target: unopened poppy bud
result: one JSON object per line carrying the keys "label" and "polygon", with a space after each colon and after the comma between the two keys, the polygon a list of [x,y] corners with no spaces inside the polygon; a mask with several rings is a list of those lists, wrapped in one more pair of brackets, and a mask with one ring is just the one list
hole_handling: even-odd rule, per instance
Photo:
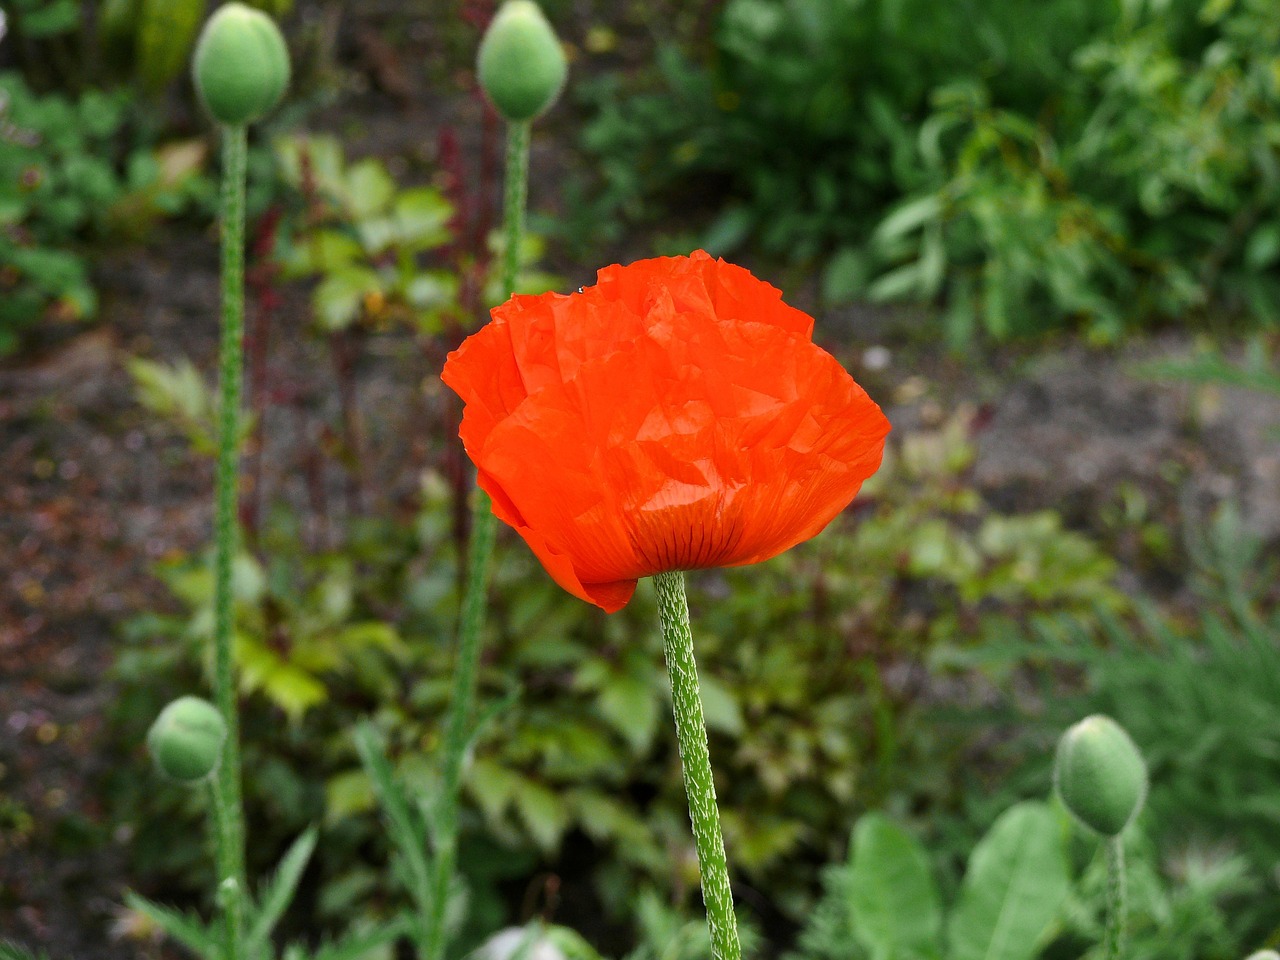
{"label": "unopened poppy bud", "polygon": [[555,32],[534,0],[507,0],[497,12],[485,33],[479,48],[477,67],[480,83],[486,95],[506,120],[516,122],[532,120],[547,110],[559,96],[565,81],[568,66]]}
{"label": "unopened poppy bud", "polygon": [[176,781],[192,783],[205,779],[218,768],[227,732],[223,718],[211,703],[193,696],[186,696],[173,701],[161,711],[148,733],[148,748],[157,766],[164,775]]}
{"label": "unopened poppy bud", "polygon": [[1079,722],[1065,732],[1058,744],[1054,774],[1055,788],[1064,805],[1077,819],[1103,836],[1114,837],[1120,834],[1141,808],[1145,800],[1148,781],[1145,763],[1135,744],[1124,729],[1106,715],[1093,715]]}
{"label": "unopened poppy bud", "polygon": [[278,103],[288,84],[290,69],[288,51],[279,29],[269,16],[240,2],[229,2],[220,7],[207,21],[196,45],[193,62],[193,78],[201,100],[215,120],[229,126],[239,126],[258,120]]}

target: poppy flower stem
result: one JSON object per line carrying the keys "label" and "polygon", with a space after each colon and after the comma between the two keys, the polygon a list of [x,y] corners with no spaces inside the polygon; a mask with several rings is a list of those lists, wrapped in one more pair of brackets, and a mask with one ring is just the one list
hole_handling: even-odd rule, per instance
{"label": "poppy flower stem", "polygon": [[223,913],[227,958],[237,960],[242,956],[243,909],[246,881],[239,731],[233,651],[234,603],[231,572],[236,548],[241,393],[243,372],[245,186],[247,167],[247,127],[224,125],[221,226],[222,286],[222,314],[220,356],[219,446],[215,484],[214,692],[216,704],[226,726],[222,757],[213,786],[215,799],[216,851],[219,884],[218,901]]}
{"label": "poppy flower stem", "polygon": [[718,812],[701,696],[694,653],[683,572],[658,573],[653,578],[658,597],[666,661],[672,689],[673,710],[693,833],[701,872],[701,883],[715,960],[739,960],[741,954],[722,832]]}
{"label": "poppy flower stem", "polygon": [[[475,699],[476,681],[496,525],[489,497],[480,489],[474,491],[471,533],[467,549],[468,567],[451,696],[445,729],[442,792],[434,821],[431,890],[418,892],[417,901],[429,905],[428,914],[420,926],[419,955],[423,960],[442,960],[446,940],[444,926],[450,886],[456,861],[458,822],[457,817],[464,757],[472,734],[471,723]],[[509,123],[504,190],[504,228],[505,244],[502,279],[504,293],[513,293],[518,272],[527,193],[530,126],[528,121]]]}
{"label": "poppy flower stem", "polygon": [[1107,907],[1104,956],[1108,960],[1118,960],[1123,954],[1123,948],[1126,905],[1126,881],[1123,842],[1118,834],[1106,840],[1106,856],[1108,880],[1107,889]]}

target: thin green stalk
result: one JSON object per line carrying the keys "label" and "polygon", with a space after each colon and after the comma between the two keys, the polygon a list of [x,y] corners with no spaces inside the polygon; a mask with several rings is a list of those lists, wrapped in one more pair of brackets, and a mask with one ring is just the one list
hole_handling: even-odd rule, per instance
{"label": "thin green stalk", "polygon": [[739,960],[741,954],[725,852],[717,805],[682,571],[654,575],[660,611],[665,656],[672,689],[673,710],[694,839],[701,870],[703,896],[715,960]]}
{"label": "thin green stalk", "polygon": [[[480,636],[484,620],[496,524],[489,498],[481,489],[474,490],[471,531],[468,547],[468,570],[460,622],[457,655],[444,740],[443,782],[434,825],[431,892],[416,894],[416,901],[430,903],[430,913],[421,931],[420,956],[425,960],[442,960],[445,945],[444,926],[449,887],[456,860],[458,813],[463,760],[471,730],[480,647]],[[509,124],[504,189],[504,228],[505,244],[502,279],[504,292],[514,292],[518,269],[526,203],[530,126],[529,122]]]}
{"label": "thin green stalk", "polygon": [[1120,835],[1107,839],[1106,850],[1108,879],[1107,892],[1107,915],[1104,946],[1104,957],[1108,960],[1117,960],[1122,956],[1127,906],[1125,867],[1123,843]]}
{"label": "thin green stalk", "polygon": [[216,703],[227,727],[227,735],[214,788],[216,796],[218,895],[223,912],[227,958],[237,960],[242,956],[243,910],[246,881],[238,714],[233,658],[234,606],[232,592],[232,564],[236,546],[236,513],[239,464],[239,427],[243,358],[245,182],[247,167],[247,136],[245,126],[223,127],[222,244],[222,316],[220,358],[220,423],[215,495],[214,691]]}

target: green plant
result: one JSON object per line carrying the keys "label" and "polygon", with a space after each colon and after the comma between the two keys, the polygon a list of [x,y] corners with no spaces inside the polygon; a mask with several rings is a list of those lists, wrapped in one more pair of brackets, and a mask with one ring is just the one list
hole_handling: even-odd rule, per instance
{"label": "green plant", "polygon": [[944,909],[928,855],[911,834],[883,814],[870,813],[859,820],[852,835],[848,865],[826,873],[826,899],[800,936],[800,957],[810,960],[851,956],[850,945],[857,944],[857,956],[880,960],[927,960],[944,957],[954,960],[1032,960],[1052,937],[1071,886],[1063,818],[1044,803],[1027,801],[1014,806],[1001,815],[973,850],[958,894],[949,910]]}
{"label": "green plant", "polygon": [[87,259],[86,245],[112,237],[135,235],[158,216],[181,211],[205,159],[200,145],[177,143],[154,149],[133,137],[134,112],[126,95],[91,90],[75,98],[33,92],[18,73],[0,73],[0,356],[16,349],[25,334],[42,322],[65,324],[92,318],[99,306]]}
{"label": "green plant", "polygon": [[[946,904],[951,879],[913,833],[882,813],[865,814],[855,826],[847,862],[827,868],[823,875],[824,895],[799,933],[796,948],[788,960],[890,960],[894,958],[987,957],[1102,960],[1105,949],[1104,917],[1109,875],[1096,839],[1072,830],[1064,814],[1038,802],[1022,802],[1003,813],[975,847],[949,909]],[[1239,857],[1207,850],[1161,855],[1143,830],[1129,830],[1124,837],[1125,857],[1129,865],[1129,922],[1124,957],[1139,960],[1202,960],[1209,957],[1237,960],[1251,941],[1234,921],[1240,896],[1257,894],[1259,883]]]}
{"label": "green plant", "polygon": [[[714,756],[723,758],[722,817],[738,870],[754,884],[788,891],[777,905],[793,915],[806,910],[814,856],[826,856],[858,804],[876,805],[906,791],[934,803],[951,789],[940,750],[915,699],[915,687],[885,680],[903,664],[922,662],[943,673],[984,652],[1021,623],[1051,623],[1063,612],[1093,618],[1095,607],[1120,613],[1128,607],[1112,583],[1115,563],[1048,513],[1009,517],[988,512],[965,478],[974,454],[964,411],[940,428],[903,437],[869,485],[857,520],[839,520],[811,545],[748,571],[727,570],[690,577],[690,601],[698,616],[701,685]],[[434,792],[438,775],[425,757],[441,742],[452,654],[440,640],[454,629],[459,580],[447,484],[431,475],[413,521],[369,520],[356,525],[340,549],[318,552],[303,539],[304,520],[279,513],[262,533],[263,567],[243,556],[237,566],[239,647],[257,751],[250,767],[251,810],[275,809],[270,793],[306,796],[269,834],[273,843],[303,810],[337,834],[319,854],[325,901],[343,917],[373,915],[391,891],[353,852],[378,835],[374,787],[342,731],[370,709],[398,780]],[[693,877],[667,853],[687,848],[680,777],[670,749],[661,745],[660,648],[651,626],[657,612],[646,590],[622,612],[603,619],[535,573],[534,560],[514,544],[499,553],[479,680],[482,713],[489,716],[463,781],[462,850],[497,844],[505,869],[528,870],[554,858],[567,838],[584,837],[596,853],[579,866],[614,915],[625,917],[637,889],[688,891]],[[121,668],[128,688],[163,682],[208,634],[210,577],[196,561],[179,560],[160,568],[180,607],[175,615],[136,622]],[[474,853],[463,860],[465,884],[485,916],[502,916],[492,898],[491,860]],[[182,841],[148,837],[145,849],[175,853]],[[288,730],[274,729],[268,718],[277,709],[295,719]]]}
{"label": "green plant", "polygon": [[1271,61],[1278,34],[1267,0],[1098,5],[1066,0],[966,8],[901,0],[732,0],[723,9],[706,66],[671,48],[660,49],[654,70],[629,79],[607,74],[582,94],[596,112],[583,143],[600,164],[599,184],[581,194],[576,229],[618,237],[625,224],[678,206],[686,218],[696,196],[694,228],[717,254],[747,243],[768,254],[822,267],[824,300],[833,304],[858,299],[944,301],[947,336],[959,347],[982,335],[1003,339],[1074,324],[1099,341],[1152,321],[1247,314],[1256,322],[1274,324],[1280,295],[1270,268],[1280,256],[1280,230],[1272,214],[1279,184],[1277,89]]}
{"label": "green plant", "polygon": [[[440,190],[432,186],[400,188],[382,161],[371,157],[348,163],[337,140],[323,136],[293,136],[276,140],[275,151],[285,182],[301,195],[308,208],[302,222],[284,235],[279,258],[286,278],[317,278],[311,301],[318,329],[330,333],[361,326],[374,328],[399,323],[431,336],[456,326],[469,327],[475,320],[460,284],[476,264],[458,260],[457,238],[452,226],[455,209]],[[544,249],[540,238],[525,234],[520,245],[520,264],[516,290],[535,294],[553,288],[558,279],[532,268]],[[503,243],[493,237],[481,267],[482,308],[504,300],[498,258],[493,254]]]}
{"label": "green plant", "polygon": [[33,94],[16,73],[0,73],[0,120],[5,125],[0,140],[0,304],[0,355],[14,350],[24,330],[47,318],[68,322],[90,317],[97,311],[97,300],[83,256],[73,248],[77,240],[106,230],[108,210],[125,189],[111,159],[125,115],[125,103],[118,97],[93,91],[76,101]]}
{"label": "green plant", "polygon": [[[1083,713],[1104,713],[1115,718],[1143,745],[1153,787],[1144,828],[1164,855],[1185,864],[1184,877],[1200,885],[1152,905],[1152,916],[1170,915],[1176,899],[1179,922],[1197,929],[1198,917],[1209,926],[1195,934],[1211,941],[1233,943],[1232,950],[1271,935],[1275,917],[1247,893],[1271,870],[1278,856],[1273,815],[1277,769],[1273,744],[1280,734],[1270,706],[1279,695],[1280,656],[1273,638],[1280,627],[1273,561],[1244,525],[1237,510],[1228,503],[1203,525],[1188,511],[1185,539],[1192,566],[1190,610],[1182,615],[1161,611],[1148,602],[1139,603],[1132,618],[1102,613],[1089,624],[1072,615],[1041,620],[1030,631],[991,641],[983,655],[985,668],[1006,676],[1014,664],[1053,664],[1053,671],[1038,671],[1038,694],[1049,707],[1037,723],[1026,724],[1026,712],[1017,712],[1025,729],[1005,750],[1003,765],[1014,783],[1042,782],[1049,774],[1040,752],[1051,731]],[[1063,669],[1078,679],[1063,690]]]}

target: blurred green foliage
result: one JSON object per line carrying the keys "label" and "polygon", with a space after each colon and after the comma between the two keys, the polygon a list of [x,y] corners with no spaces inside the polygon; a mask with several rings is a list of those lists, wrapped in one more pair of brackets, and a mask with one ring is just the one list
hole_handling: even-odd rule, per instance
{"label": "blurred green foliage", "polygon": [[[1053,514],[1003,516],[985,511],[964,477],[972,456],[963,413],[952,424],[908,438],[865,492],[856,525],[838,521],[812,544],[758,567],[702,573],[690,579],[701,673],[727,837],[737,869],[754,884],[780,891],[779,910],[799,913],[809,901],[814,862],[830,857],[856,809],[892,797],[939,748],[912,718],[923,674],[904,681],[917,658],[946,660],[995,631],[1058,614],[1127,609],[1112,581],[1114,566],[1091,541],[1062,529]],[[389,854],[375,806],[376,788],[355,754],[348,730],[363,715],[377,726],[399,781],[421,797],[433,794],[436,752],[449,689],[458,577],[447,484],[429,474],[416,521],[361,521],[340,551],[308,550],[298,523],[281,514],[263,533],[263,565],[244,556],[237,565],[238,653],[246,695],[247,788],[265,851],[276,850],[311,819],[324,820],[326,837],[317,854],[323,881],[314,908],[323,923],[379,911],[391,895],[380,860]],[[668,714],[654,601],[646,588],[620,613],[609,617],[560,591],[519,543],[506,539],[499,553],[481,680],[482,698],[493,705],[467,774],[463,867],[472,886],[473,938],[503,919],[499,882],[556,861],[567,842],[578,852],[570,869],[590,884],[611,915],[625,923],[644,889],[687,900],[696,889],[696,866]],[[130,726],[149,722],[151,690],[195,686],[189,665],[203,658],[211,614],[206,564],[190,557],[162,567],[178,609],[133,621],[118,666]],[[124,785],[117,799],[139,833],[133,845],[140,870],[195,862],[197,851],[177,836],[182,820],[154,816],[166,793]]]}
{"label": "blurred green foliage", "polygon": [[[803,926],[788,960],[929,960],[977,956],[1007,960],[1102,960],[1107,880],[1105,861],[1098,838],[1072,823],[1064,810],[1025,800],[1004,811],[973,849],[961,881],[953,865],[939,858],[910,831],[886,815],[872,812],[859,820],[850,839],[848,860],[823,872],[824,895]],[[1260,942],[1236,921],[1241,895],[1258,897],[1262,882],[1241,857],[1221,850],[1183,851],[1160,850],[1142,826],[1155,818],[1144,818],[1124,833],[1128,896],[1128,935],[1123,956],[1137,960],[1237,960]],[[943,910],[947,889],[955,890],[952,909]]]}
{"label": "blurred green foliage", "polygon": [[1003,339],[1075,324],[1100,341],[1151,321],[1246,313],[1259,323],[1280,323],[1280,223],[1275,212],[1280,191],[1280,26],[1270,0],[1133,0],[1102,4],[1069,0],[943,6],[923,0],[730,0],[723,9],[706,67],[670,46],[660,51],[655,69],[637,80],[606,74],[578,90],[595,114],[582,143],[599,165],[599,185],[571,223],[616,239],[626,224],[660,212],[701,210],[708,224],[699,241],[718,254],[745,246],[823,269],[823,291],[830,304],[854,299],[943,301],[946,333],[955,346],[984,334]]}
{"label": "blurred green foliage", "polygon": [[93,317],[98,305],[87,258],[86,243],[104,238],[137,235],[159,216],[180,211],[190,199],[192,182],[204,164],[205,150],[201,144],[178,143],[155,149],[133,136],[131,110],[126,95],[91,90],[78,97],[33,93],[19,74],[0,73],[0,356],[15,349],[24,331],[43,320],[71,322]]}
{"label": "blurred green foliage", "polygon": [[[1102,712],[1117,719],[1140,745],[1150,767],[1152,788],[1141,824],[1160,856],[1152,861],[1171,886],[1153,889],[1144,928],[1153,941],[1135,956],[1234,957],[1276,935],[1276,865],[1280,857],[1275,811],[1280,807],[1280,759],[1275,748],[1280,732],[1273,706],[1280,694],[1280,596],[1276,589],[1276,562],[1246,527],[1236,509],[1227,504],[1204,523],[1189,519],[1185,535],[1191,570],[1186,610],[1180,615],[1142,601],[1131,618],[1102,614],[1090,625],[1072,616],[1042,620],[1033,627],[992,641],[967,662],[1004,687],[1016,675],[1032,685],[1001,707],[988,704],[981,719],[936,718],[960,731],[969,723],[1000,725],[1012,733],[989,760],[991,777],[1004,777],[1006,791],[1024,792],[1049,782],[1050,745],[1063,727],[1083,715]],[[990,816],[1000,797],[979,790],[977,777],[965,775],[953,787],[962,802],[951,825],[943,830],[947,849],[963,849],[975,823]],[[1179,953],[1169,953],[1169,930],[1187,931]],[[1200,515],[1188,505],[1187,517]]]}
{"label": "blurred green foliage", "polygon": [[[7,35],[12,55],[24,76],[42,91],[80,92],[92,87],[106,88],[124,80],[136,85],[140,92],[153,96],[164,92],[186,69],[199,29],[212,5],[206,0],[98,0],[90,5],[78,0],[9,0],[5,5]],[[278,19],[291,11],[293,0],[245,0]]]}
{"label": "blurred green foliage", "polygon": [[[377,327],[400,322],[425,335],[473,325],[478,313],[502,301],[498,231],[494,231],[481,251],[463,249],[457,235],[454,206],[440,189],[433,186],[400,187],[382,160],[371,156],[349,163],[339,142],[332,137],[299,135],[279,138],[273,146],[283,180],[303,209],[282,235],[279,259],[285,279],[318,279],[312,293],[313,319],[320,330],[330,334],[358,324]],[[535,269],[545,247],[537,233],[525,232],[517,292],[540,293],[557,286],[558,278]],[[462,288],[474,277],[480,288],[473,297]]]}

